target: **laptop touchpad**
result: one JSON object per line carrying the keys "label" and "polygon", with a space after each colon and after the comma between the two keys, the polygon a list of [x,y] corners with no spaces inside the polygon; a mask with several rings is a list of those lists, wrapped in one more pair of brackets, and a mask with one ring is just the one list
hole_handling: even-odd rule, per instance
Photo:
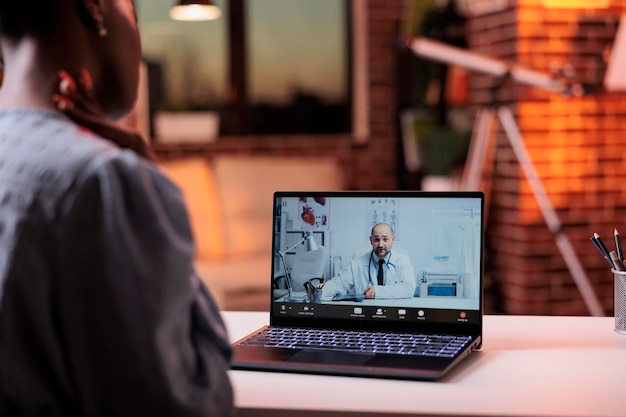
{"label": "laptop touchpad", "polygon": [[350,353],[346,352],[307,350],[301,350],[287,359],[287,361],[292,362],[317,363],[326,364],[349,365],[358,365],[363,364],[375,356],[374,354]]}

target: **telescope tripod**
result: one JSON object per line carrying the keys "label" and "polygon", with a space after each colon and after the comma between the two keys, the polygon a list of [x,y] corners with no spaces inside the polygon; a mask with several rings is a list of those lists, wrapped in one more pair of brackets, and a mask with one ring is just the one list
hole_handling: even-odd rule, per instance
{"label": "telescope tripod", "polygon": [[497,118],[531,187],[532,191],[547,225],[584,301],[591,314],[595,316],[603,316],[604,312],[579,261],[551,203],[526,147],[519,129],[510,108],[500,105],[479,109],[477,113],[467,158],[467,162],[460,185],[461,190],[475,190],[480,189],[481,174],[485,172],[487,161],[492,165],[488,168],[492,168],[495,161],[496,147],[493,138],[493,129]]}

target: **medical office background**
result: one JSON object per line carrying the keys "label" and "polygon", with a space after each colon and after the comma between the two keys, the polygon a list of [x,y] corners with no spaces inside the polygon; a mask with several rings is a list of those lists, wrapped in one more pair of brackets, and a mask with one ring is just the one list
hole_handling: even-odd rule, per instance
{"label": "medical office background", "polygon": [[[324,276],[325,280],[331,279],[347,267],[352,260],[372,251],[372,246],[369,240],[373,226],[381,222],[392,225],[396,239],[390,250],[402,251],[412,262],[416,284],[415,296],[423,298],[424,306],[428,304],[427,298],[433,295],[438,301],[456,308],[463,304],[469,308],[477,308],[478,294],[480,282],[480,229],[481,211],[480,202],[474,199],[455,200],[449,199],[436,200],[381,197],[347,199],[339,197],[322,198],[323,204],[318,204],[315,198],[304,196],[283,198],[277,209],[280,214],[278,231],[280,247],[275,249],[284,253],[287,248],[299,242],[305,232],[313,232],[312,238],[328,252],[328,261]],[[301,218],[304,206],[314,214],[316,222],[307,222]],[[446,293],[432,294],[428,289],[430,283],[443,288]],[[275,258],[275,271],[277,275],[283,274],[281,259]],[[295,247],[293,252],[305,250],[305,243]],[[287,267],[297,258],[286,260]],[[421,282],[427,284],[420,289]]]}

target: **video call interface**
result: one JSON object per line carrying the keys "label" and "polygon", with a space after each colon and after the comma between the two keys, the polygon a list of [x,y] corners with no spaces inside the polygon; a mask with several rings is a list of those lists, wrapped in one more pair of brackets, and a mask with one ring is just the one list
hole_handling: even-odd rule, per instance
{"label": "video call interface", "polygon": [[480,318],[482,219],[480,198],[461,197],[405,196],[396,197],[378,196],[341,196],[323,197],[316,194],[312,196],[292,196],[277,198],[275,208],[273,274],[273,314],[281,316],[303,316],[327,318],[464,323],[476,323]]}

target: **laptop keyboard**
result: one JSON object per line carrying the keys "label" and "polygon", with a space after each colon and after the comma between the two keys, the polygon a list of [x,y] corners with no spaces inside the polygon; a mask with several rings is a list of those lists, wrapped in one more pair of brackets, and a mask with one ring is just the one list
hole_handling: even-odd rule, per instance
{"label": "laptop keyboard", "polygon": [[319,329],[270,327],[242,342],[242,346],[257,346],[296,349],[306,349],[329,350],[353,352],[445,357],[452,357],[465,348],[471,342],[471,337],[467,336],[435,335],[345,330],[331,330]]}

